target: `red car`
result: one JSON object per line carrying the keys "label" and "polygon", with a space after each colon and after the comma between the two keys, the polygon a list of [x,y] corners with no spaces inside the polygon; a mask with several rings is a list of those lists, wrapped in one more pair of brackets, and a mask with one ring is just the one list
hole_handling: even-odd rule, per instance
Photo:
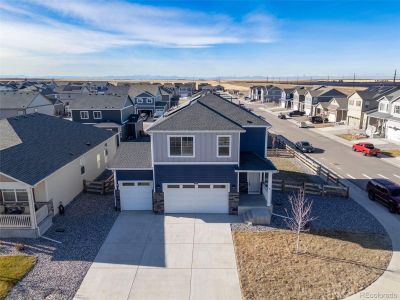
{"label": "red car", "polygon": [[352,146],[353,151],[362,152],[363,152],[366,157],[368,155],[373,156],[378,156],[381,152],[381,150],[377,148],[375,148],[373,144],[366,142],[359,142],[361,143],[357,143]]}

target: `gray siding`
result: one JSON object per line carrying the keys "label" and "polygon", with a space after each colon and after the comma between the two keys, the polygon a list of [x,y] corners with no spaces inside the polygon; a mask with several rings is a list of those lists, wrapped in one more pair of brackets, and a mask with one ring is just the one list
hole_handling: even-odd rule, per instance
{"label": "gray siding", "polygon": [[[121,111],[119,110],[87,110],[81,109],[83,110],[72,110],[72,120],[76,122],[87,123],[93,123],[110,122],[114,122],[118,124],[121,124]],[[94,119],[93,116],[93,111],[101,111],[102,113],[102,119]],[[80,111],[88,111],[89,115],[89,119],[81,119],[80,115]]]}
{"label": "gray siding", "polygon": [[[201,133],[192,133],[182,134],[183,135],[195,136],[195,157],[191,158],[185,157],[168,157],[168,135],[181,135],[181,134],[169,133],[153,133],[152,143],[153,141],[154,161],[155,163],[160,162],[238,162],[239,152],[239,133],[213,133],[203,132]],[[217,135],[231,135],[231,158],[221,158],[217,157]]]}
{"label": "gray siding", "polygon": [[122,122],[124,122],[128,120],[131,114],[132,115],[134,112],[134,107],[133,105],[129,107],[126,107],[121,111],[122,115]]}

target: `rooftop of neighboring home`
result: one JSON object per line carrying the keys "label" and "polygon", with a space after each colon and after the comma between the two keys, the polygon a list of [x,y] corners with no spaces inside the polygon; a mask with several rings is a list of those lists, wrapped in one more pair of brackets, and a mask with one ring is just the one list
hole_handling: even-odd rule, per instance
{"label": "rooftop of neighboring home", "polygon": [[135,97],[141,94],[142,93],[147,92],[154,96],[155,96],[159,93],[160,85],[158,84],[138,83],[134,83],[129,86],[129,90],[128,93],[131,97]]}
{"label": "rooftop of neighboring home", "polygon": [[118,148],[114,159],[113,160],[110,165],[110,169],[152,169],[151,148],[151,142],[122,142]]}
{"label": "rooftop of neighboring home", "polygon": [[384,96],[387,100],[391,102],[396,100],[400,99],[400,88],[399,88],[397,89],[396,89],[392,91]]}
{"label": "rooftop of neighboring home", "polygon": [[231,102],[228,101],[214,94],[208,94],[189,104],[170,113],[166,117],[162,118],[147,130],[150,132],[157,131],[209,130],[216,131],[242,131],[244,126],[254,126],[269,127],[270,125],[265,120]]}
{"label": "rooftop of neighboring home", "polygon": [[[347,110],[348,106],[348,98],[346,97],[335,97],[330,100],[328,107],[334,107],[341,110]],[[333,103],[335,100],[338,105],[338,106],[333,104]]]}
{"label": "rooftop of neighboring home", "polygon": [[76,96],[69,104],[71,110],[90,109],[113,109],[120,110],[124,108],[128,99],[128,95],[122,95],[106,93],[104,94],[92,94],[84,94]]}
{"label": "rooftop of neighboring home", "polygon": [[380,87],[371,87],[365,90],[359,91],[354,92],[352,95],[356,93],[364,100],[376,100],[381,97],[397,90],[398,89],[397,87],[387,86],[384,86]]}
{"label": "rooftop of neighboring home", "polygon": [[0,154],[1,158],[0,171],[2,173],[30,185],[34,185],[64,166],[100,144],[116,134],[109,131],[92,126],[66,120],[60,118],[36,113],[0,120],[0,127],[2,131],[2,135],[8,138],[2,138],[0,144]]}
{"label": "rooftop of neighboring home", "polygon": [[37,91],[32,92],[32,91],[28,92],[16,91],[3,91],[5,92],[0,92],[0,109],[23,109],[29,107],[29,105],[40,93]]}

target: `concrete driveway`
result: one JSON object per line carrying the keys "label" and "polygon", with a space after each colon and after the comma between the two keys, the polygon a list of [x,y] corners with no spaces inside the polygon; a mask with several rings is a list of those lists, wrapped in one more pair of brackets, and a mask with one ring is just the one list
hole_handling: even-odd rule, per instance
{"label": "concrete driveway", "polygon": [[241,299],[241,293],[230,227],[230,223],[241,221],[240,217],[216,214],[174,215],[156,215],[150,212],[122,212],[115,223],[75,296],[75,299],[191,299],[228,299],[232,300]]}

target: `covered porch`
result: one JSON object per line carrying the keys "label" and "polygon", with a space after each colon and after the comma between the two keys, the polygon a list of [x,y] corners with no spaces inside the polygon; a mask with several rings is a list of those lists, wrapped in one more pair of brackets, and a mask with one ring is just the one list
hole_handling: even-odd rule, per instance
{"label": "covered porch", "polygon": [[39,236],[51,226],[53,213],[53,202],[46,199],[46,191],[45,182],[40,183],[34,187],[29,186],[21,182],[13,181],[4,181],[5,176],[1,176],[3,181],[0,182],[0,237],[5,238],[9,237],[34,238]]}
{"label": "covered porch", "polygon": [[389,113],[385,113],[377,111],[374,112],[365,114],[367,118],[366,122],[367,126],[366,127],[366,132],[372,137],[378,137],[385,138],[386,136],[386,124],[388,120],[392,117]]}
{"label": "covered porch", "polygon": [[247,208],[254,207],[267,207],[272,209],[272,178],[273,174],[279,172],[270,160],[261,157],[255,153],[251,152],[242,152],[240,156],[240,166],[235,170],[238,174],[239,200],[239,206],[238,210],[239,214]]}

